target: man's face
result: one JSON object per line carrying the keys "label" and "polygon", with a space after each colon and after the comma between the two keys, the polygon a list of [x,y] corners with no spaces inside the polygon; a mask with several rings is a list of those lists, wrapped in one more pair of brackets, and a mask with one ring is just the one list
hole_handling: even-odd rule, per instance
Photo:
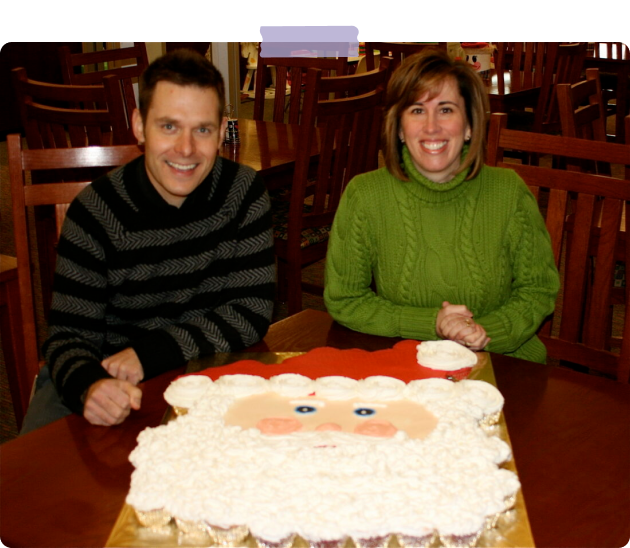
{"label": "man's face", "polygon": [[145,164],[148,176],[152,184],[166,202],[177,207],[195,190],[212,170],[225,133],[227,120],[219,115],[219,102],[217,92],[212,88],[203,88],[196,86],[182,86],[161,80],[156,86],[147,114],[146,120],[143,121],[138,110],[134,110],[132,123],[135,137],[145,143]]}

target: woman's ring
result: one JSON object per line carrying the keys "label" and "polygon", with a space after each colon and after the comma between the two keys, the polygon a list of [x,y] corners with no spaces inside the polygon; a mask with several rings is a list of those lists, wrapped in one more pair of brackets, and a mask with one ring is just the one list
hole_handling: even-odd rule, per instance
{"label": "woman's ring", "polygon": [[467,327],[470,327],[471,325],[471,320],[468,318],[467,318],[464,320]]}

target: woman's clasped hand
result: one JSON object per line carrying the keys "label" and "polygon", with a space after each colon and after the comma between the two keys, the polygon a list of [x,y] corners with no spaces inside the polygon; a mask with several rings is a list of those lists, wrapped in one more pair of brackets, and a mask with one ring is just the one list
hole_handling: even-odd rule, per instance
{"label": "woman's clasped hand", "polygon": [[473,315],[465,305],[452,305],[448,301],[444,301],[440,310],[437,315],[436,328],[436,333],[440,338],[451,340],[468,347],[472,350],[477,351],[483,350],[490,340],[486,333],[485,329],[474,321]]}

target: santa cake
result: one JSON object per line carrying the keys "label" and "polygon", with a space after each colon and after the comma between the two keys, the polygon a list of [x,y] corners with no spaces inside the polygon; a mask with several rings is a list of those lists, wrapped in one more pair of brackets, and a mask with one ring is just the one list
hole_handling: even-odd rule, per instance
{"label": "santa cake", "polygon": [[290,546],[298,536],[312,546],[342,546],[350,537],[356,546],[387,546],[394,535],[400,546],[473,546],[481,534],[512,506],[520,484],[514,473],[500,466],[511,458],[509,446],[492,432],[504,402],[496,387],[482,381],[429,378],[407,382],[388,376],[373,376],[357,380],[340,375],[312,379],[302,375],[287,373],[265,378],[253,375],[223,375],[215,381],[204,375],[191,375],[175,380],[165,394],[169,403],[181,410],[175,421],[142,431],[130,458],[135,467],[127,500],[143,526],[156,528],[174,522],[182,536],[199,537],[199,543],[240,545],[250,533],[258,546]]}

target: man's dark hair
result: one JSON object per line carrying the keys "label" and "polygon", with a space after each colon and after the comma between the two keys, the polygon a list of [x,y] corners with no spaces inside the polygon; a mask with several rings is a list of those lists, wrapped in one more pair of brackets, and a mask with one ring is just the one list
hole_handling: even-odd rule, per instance
{"label": "man's dark hair", "polygon": [[186,49],[179,49],[166,54],[157,59],[149,65],[140,78],[139,91],[139,108],[142,120],[146,122],[148,112],[156,86],[161,80],[182,86],[196,86],[202,88],[212,88],[217,92],[219,107],[219,120],[223,117],[225,105],[225,89],[222,75],[210,61],[200,54],[192,50]]}

